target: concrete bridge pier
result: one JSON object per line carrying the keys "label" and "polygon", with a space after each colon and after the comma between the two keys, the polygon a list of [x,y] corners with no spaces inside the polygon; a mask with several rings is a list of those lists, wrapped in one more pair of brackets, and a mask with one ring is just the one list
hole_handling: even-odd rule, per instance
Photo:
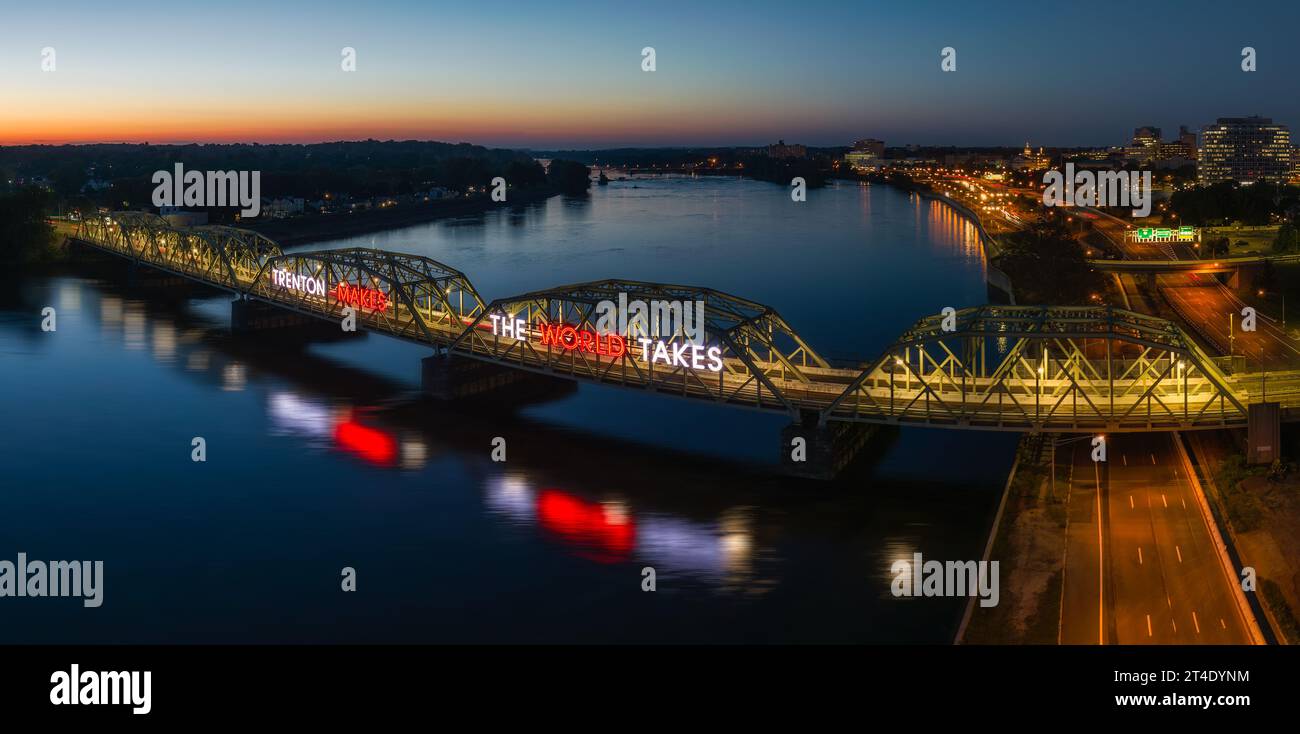
{"label": "concrete bridge pier", "polygon": [[814,412],[806,412],[799,421],[792,422],[781,431],[781,447],[782,467],[790,474],[800,477],[821,480],[832,480],[856,457],[859,452],[879,430],[879,426],[845,422],[830,422],[823,426],[818,425],[819,416]]}
{"label": "concrete bridge pier", "polygon": [[1248,407],[1248,437],[1247,458],[1249,464],[1269,464],[1281,458],[1281,415],[1280,404],[1276,402],[1252,403]]}
{"label": "concrete bridge pier", "polygon": [[438,400],[455,400],[489,394],[515,402],[525,403],[572,392],[577,388],[574,382],[443,352],[421,360],[421,386],[424,393]]}
{"label": "concrete bridge pier", "polygon": [[1236,268],[1230,273],[1226,274],[1226,284],[1231,288],[1239,290],[1250,290],[1255,288],[1257,283],[1260,279],[1260,273],[1258,268],[1242,266]]}

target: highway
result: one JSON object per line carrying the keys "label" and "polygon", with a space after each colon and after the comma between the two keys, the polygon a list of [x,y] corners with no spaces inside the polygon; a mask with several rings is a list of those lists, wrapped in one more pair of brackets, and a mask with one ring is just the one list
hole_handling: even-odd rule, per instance
{"label": "highway", "polygon": [[1242,332],[1240,311],[1248,305],[1230,289],[1208,276],[1198,275],[1157,276],[1159,285],[1166,299],[1183,320],[1220,353],[1245,356],[1247,370],[1256,371],[1260,369],[1277,370],[1292,368],[1300,361],[1300,343],[1282,330],[1279,320],[1257,311],[1256,331]]}
{"label": "highway", "polygon": [[1072,440],[1057,448],[1058,481],[1068,482],[1068,524],[1060,635],[1061,644],[1250,644],[1251,638],[1233,597],[1232,584],[1218,558],[1210,532],[1169,434],[1127,434],[1108,437],[1108,463],[1104,466],[1093,464],[1089,440]]}
{"label": "highway", "polygon": [[[1090,436],[1064,440],[1058,447],[1053,469],[1058,481],[1067,481],[1067,537],[1058,642],[1062,644],[1250,644],[1253,640],[1235,599],[1235,579],[1224,569],[1197,494],[1171,434],[1118,434],[1108,437],[1108,463],[1092,462]],[[1279,321],[1259,311],[1256,332],[1241,332],[1241,309],[1248,304],[1211,274],[1175,273],[1154,275],[1155,288],[1147,295],[1162,297],[1216,354],[1245,355],[1245,370],[1284,370],[1300,363],[1300,342],[1286,334]],[[1184,243],[1135,243],[1124,239],[1129,223],[1095,208],[1074,210],[1128,260],[1198,259],[1196,249]],[[1138,288],[1138,275],[1115,273],[1126,309],[1158,315],[1161,309]],[[1268,379],[1269,386],[1296,379],[1293,373]],[[1252,393],[1264,386],[1251,383]]]}
{"label": "highway", "polygon": [[[1223,355],[1231,354],[1245,356],[1247,370],[1280,370],[1294,367],[1300,359],[1300,342],[1282,329],[1280,320],[1265,313],[1259,304],[1248,303],[1212,275],[1197,273],[1175,273],[1156,276],[1157,288],[1181,319],[1186,323],[1217,353]],[[1104,236],[1129,259],[1194,259],[1198,257],[1193,248],[1184,243],[1138,243],[1125,241],[1124,233],[1127,223],[1102,211],[1089,208],[1086,212],[1096,217],[1091,219],[1094,229]],[[1258,315],[1256,332],[1241,331],[1241,310],[1248,305],[1256,307]]]}

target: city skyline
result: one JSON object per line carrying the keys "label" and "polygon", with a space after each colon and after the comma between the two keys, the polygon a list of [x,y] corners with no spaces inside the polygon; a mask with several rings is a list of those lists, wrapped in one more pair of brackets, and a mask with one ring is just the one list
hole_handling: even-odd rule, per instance
{"label": "city skyline", "polygon": [[[1137,125],[1199,129],[1220,117],[1263,115],[1289,125],[1300,118],[1300,103],[1290,91],[1300,63],[1288,57],[1284,30],[1300,19],[1300,10],[1286,6],[1248,18],[1218,16],[1214,3],[1194,2],[1174,10],[1125,6],[1119,25],[1096,20],[1094,29],[1070,10],[1007,2],[978,7],[943,1],[924,9],[861,8],[846,2],[813,2],[794,15],[781,4],[722,5],[704,9],[680,2],[625,9],[569,1],[540,8],[516,2],[486,9],[393,2],[363,8],[331,3],[292,3],[271,8],[240,1],[211,9],[176,9],[140,0],[109,9],[74,3],[85,23],[63,24],[53,11],[36,7],[14,9],[0,33],[0,60],[9,112],[0,124],[0,144],[119,142],[315,142],[355,139],[427,139],[533,149],[762,145],[781,139],[817,146],[843,145],[867,135],[899,144],[974,146],[1037,144],[1065,147],[1120,145]],[[1063,50],[1056,28],[1071,28],[1084,47]],[[1258,71],[1241,71],[1241,48],[1256,48]],[[340,70],[342,48],[356,48],[357,72]],[[956,48],[957,70],[939,70],[943,47]],[[641,48],[656,49],[656,71],[641,71]],[[41,70],[44,48],[54,49],[55,71]]]}

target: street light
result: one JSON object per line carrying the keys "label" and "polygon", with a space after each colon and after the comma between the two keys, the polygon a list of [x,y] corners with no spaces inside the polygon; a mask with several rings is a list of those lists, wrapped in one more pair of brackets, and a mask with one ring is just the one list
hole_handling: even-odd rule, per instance
{"label": "street light", "polygon": [[[1282,316],[1281,320],[1283,331],[1286,327],[1286,325],[1285,291],[1281,291],[1279,295],[1280,295],[1282,311]],[[1256,294],[1263,299],[1267,297],[1266,291],[1262,289],[1259,289]]]}
{"label": "street light", "polygon": [[1228,313],[1229,319],[1229,329],[1230,345],[1229,356],[1232,356],[1233,352],[1234,335],[1233,331],[1234,323],[1233,316],[1235,315],[1231,312]]}

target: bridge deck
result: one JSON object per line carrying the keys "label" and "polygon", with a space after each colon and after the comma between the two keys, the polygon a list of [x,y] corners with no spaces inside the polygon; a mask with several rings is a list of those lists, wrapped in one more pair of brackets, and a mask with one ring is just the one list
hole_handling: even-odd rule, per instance
{"label": "bridge deck", "polygon": [[[621,281],[584,284],[485,303],[462,273],[423,257],[372,250],[343,250],[284,254],[274,243],[250,232],[225,228],[173,229],[151,214],[125,213],[84,221],[75,238],[86,245],[255,300],[331,321],[340,321],[348,300],[363,292],[374,300],[356,309],[357,326],[461,356],[540,373],[773,412],[809,419],[1016,431],[1138,431],[1244,426],[1248,402],[1267,396],[1289,408],[1300,408],[1300,374],[1227,376],[1173,323],[1108,308],[1006,307],[984,306],[955,312],[949,325],[932,316],[922,320],[874,361],[839,367],[822,360],[771,308],[715,291]],[[656,361],[631,338],[619,356],[542,342],[541,325],[562,324],[594,332],[594,300],[620,289],[636,291],[630,296],[692,295],[707,305],[706,345],[718,347],[721,370],[713,371],[694,363]],[[489,314],[525,319],[526,331],[513,337],[495,332]],[[669,346],[683,348],[680,338],[669,336]]]}

